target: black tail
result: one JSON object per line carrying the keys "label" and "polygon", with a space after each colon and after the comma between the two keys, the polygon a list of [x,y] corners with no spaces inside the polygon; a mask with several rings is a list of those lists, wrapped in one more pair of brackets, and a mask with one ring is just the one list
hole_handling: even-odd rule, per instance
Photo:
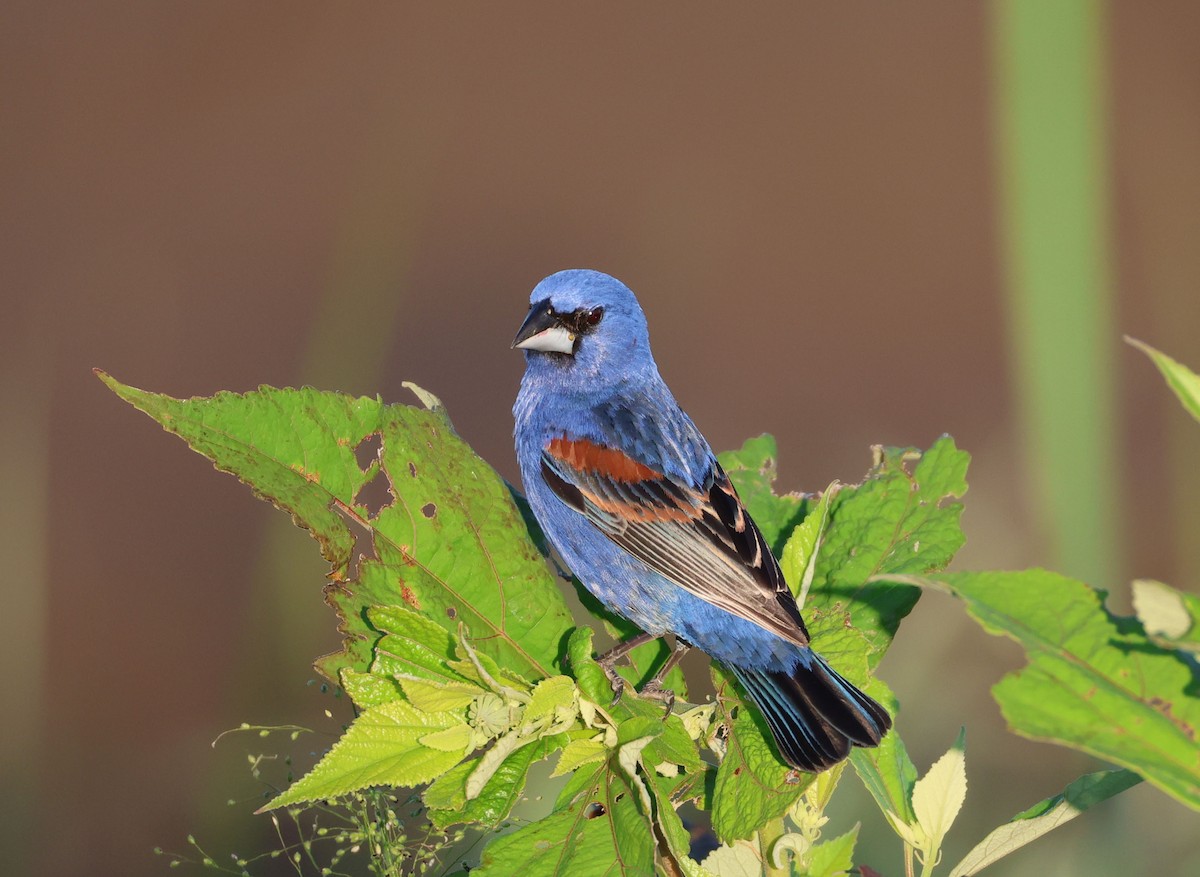
{"label": "black tail", "polygon": [[848,756],[852,746],[874,747],[891,727],[891,719],[886,710],[829,667],[818,654],[810,652],[811,657],[806,667],[802,661],[790,675],[783,672],[754,670],[730,667],[762,714],[785,761],[794,767],[811,773],[827,770]]}

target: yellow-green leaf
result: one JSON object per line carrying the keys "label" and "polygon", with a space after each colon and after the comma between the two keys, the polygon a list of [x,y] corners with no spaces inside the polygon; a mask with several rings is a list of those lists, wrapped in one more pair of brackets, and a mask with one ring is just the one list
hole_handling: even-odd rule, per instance
{"label": "yellow-green leaf", "polygon": [[332,748],[311,771],[262,809],[267,810],[294,803],[326,799],[373,786],[400,786],[413,787],[429,781],[456,765],[466,753],[462,750],[451,752],[425,747],[419,740],[428,734],[462,724],[461,718],[451,713],[423,713],[404,701],[393,701],[367,710],[359,716]]}
{"label": "yellow-green leaf", "polygon": [[605,758],[609,750],[601,739],[582,739],[572,741],[562,751],[551,776],[559,776],[572,772],[582,765]]}
{"label": "yellow-green leaf", "polygon": [[932,765],[927,774],[915,783],[912,793],[912,806],[920,831],[921,846],[930,862],[935,859],[946,834],[956,818],[965,800],[967,781],[965,765],[965,729],[963,729],[954,745]]}
{"label": "yellow-green leaf", "polygon": [[1146,353],[1167,381],[1168,385],[1177,396],[1187,411],[1200,422],[1200,376],[1172,358],[1147,344],[1136,339],[1126,336],[1126,341]]}

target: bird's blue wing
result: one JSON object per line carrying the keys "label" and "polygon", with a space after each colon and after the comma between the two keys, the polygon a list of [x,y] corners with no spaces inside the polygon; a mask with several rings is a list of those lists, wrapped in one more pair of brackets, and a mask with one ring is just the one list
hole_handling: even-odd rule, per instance
{"label": "bird's blue wing", "polygon": [[543,449],[541,471],[546,483],[563,502],[586,517],[612,541],[654,571],[691,593],[802,647],[808,645],[808,635],[795,602],[775,558],[720,465],[709,456],[706,471],[698,484],[667,474],[652,464],[650,455],[635,454],[588,439],[563,436],[552,439]]}

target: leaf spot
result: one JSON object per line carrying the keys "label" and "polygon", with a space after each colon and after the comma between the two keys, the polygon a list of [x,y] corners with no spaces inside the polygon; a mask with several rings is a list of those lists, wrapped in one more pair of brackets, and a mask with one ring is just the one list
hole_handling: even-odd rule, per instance
{"label": "leaf spot", "polygon": [[431,519],[437,514],[437,507],[435,503],[429,502],[422,506],[420,510],[425,517]]}

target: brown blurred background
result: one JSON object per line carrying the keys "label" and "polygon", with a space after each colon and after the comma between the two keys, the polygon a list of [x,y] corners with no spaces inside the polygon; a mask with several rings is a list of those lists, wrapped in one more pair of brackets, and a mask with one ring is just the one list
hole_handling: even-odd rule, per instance
{"label": "brown blurred background", "polygon": [[[345,708],[309,684],[312,658],[336,646],[333,617],[319,599],[324,569],[313,544],[282,516],[106,391],[90,372],[97,366],[136,386],[184,396],[300,383],[408,402],[403,379],[441,395],[462,435],[507,477],[515,478],[509,411],[523,365],[509,345],[536,280],[563,267],[600,267],[640,293],[665,378],[716,447],[768,430],[779,438],[782,488],[812,490],[863,475],[872,443],[926,445],[946,431],[974,455],[959,569],[1046,565],[1089,577],[1127,608],[1128,579],[1148,575],[1196,590],[1199,427],[1187,420],[1145,359],[1119,340],[1132,333],[1200,369],[1200,6],[1186,1],[1106,6],[1106,173],[1111,194],[1112,334],[1105,349],[1116,379],[1116,469],[1094,473],[1118,498],[1114,562],[1098,574],[1070,568],[1040,525],[1018,400],[1001,256],[990,7],[967,3],[642,6],[48,3],[9,1],[0,10],[0,252],[4,320],[0,378],[5,704],[0,835],[5,873],[43,875],[157,874],[167,868],[151,847],[184,848],[190,830],[217,856],[270,843],[244,756],[264,749],[257,739],[210,740],[241,722],[303,724],[332,734]],[[882,671],[905,705],[899,726],[921,771],[967,726],[970,794],[945,856],[952,864],[989,829],[1100,762],[1008,734],[987,688],[1022,661],[1014,645],[984,636],[952,600],[928,596],[905,625]],[[987,871],[995,875],[1200,874],[1197,815],[1143,785]],[[863,820],[862,861],[897,876],[900,848],[874,807],[848,792],[829,834]]]}

